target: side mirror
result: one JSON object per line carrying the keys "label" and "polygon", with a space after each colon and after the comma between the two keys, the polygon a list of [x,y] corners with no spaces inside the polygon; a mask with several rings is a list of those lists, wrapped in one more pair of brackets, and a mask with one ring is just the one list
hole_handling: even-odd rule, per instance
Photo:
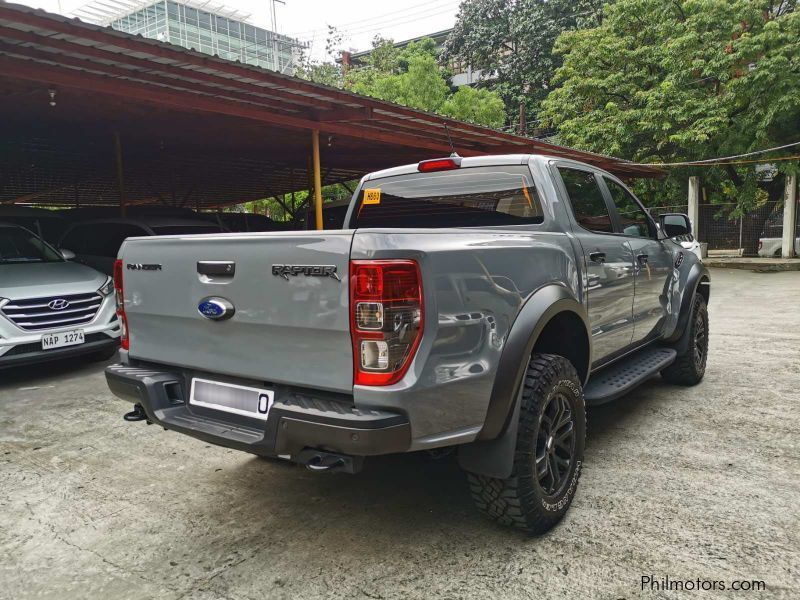
{"label": "side mirror", "polygon": [[68,249],[61,249],[60,252],[63,258],[68,261],[74,260],[76,258],[76,254],[72,251]]}
{"label": "side mirror", "polygon": [[659,216],[659,224],[661,229],[668,238],[674,238],[691,234],[692,230],[691,222],[688,215],[680,213],[666,213]]}

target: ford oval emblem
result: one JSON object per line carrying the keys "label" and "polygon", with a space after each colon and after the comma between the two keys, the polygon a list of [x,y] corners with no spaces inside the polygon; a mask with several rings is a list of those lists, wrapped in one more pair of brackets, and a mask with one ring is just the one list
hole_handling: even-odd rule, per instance
{"label": "ford oval emblem", "polygon": [[226,320],[232,317],[235,313],[235,309],[232,303],[226,299],[218,297],[210,297],[202,299],[198,305],[198,312],[204,317],[216,321]]}

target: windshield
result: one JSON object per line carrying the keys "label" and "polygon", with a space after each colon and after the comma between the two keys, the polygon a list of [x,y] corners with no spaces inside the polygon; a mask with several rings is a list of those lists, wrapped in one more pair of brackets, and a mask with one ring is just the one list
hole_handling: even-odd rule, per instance
{"label": "windshield", "polygon": [[359,194],[356,211],[351,220],[352,227],[422,228],[469,227],[534,224],[543,223],[542,207],[529,170],[525,165],[475,167],[429,173],[418,173],[368,180]]}
{"label": "windshield", "polygon": [[63,262],[62,256],[36,235],[24,229],[15,227],[0,227],[0,264]]}
{"label": "windshield", "polygon": [[6,221],[12,223],[17,224],[41,236],[46,240],[55,241],[65,228],[65,220],[57,217],[41,216],[5,216],[0,213],[0,220]]}
{"label": "windshield", "polygon": [[220,233],[224,231],[218,226],[211,224],[212,225],[184,226],[165,226],[151,227],[156,235],[175,235],[198,234]]}

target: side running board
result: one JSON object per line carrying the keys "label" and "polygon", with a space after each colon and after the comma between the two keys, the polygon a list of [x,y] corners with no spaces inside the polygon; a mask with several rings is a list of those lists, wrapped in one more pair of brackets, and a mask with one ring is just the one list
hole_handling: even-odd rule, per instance
{"label": "side running board", "polygon": [[588,383],[584,389],[586,405],[598,405],[612,401],[624,395],[675,361],[677,354],[675,349],[662,347],[649,347],[631,354],[591,375]]}

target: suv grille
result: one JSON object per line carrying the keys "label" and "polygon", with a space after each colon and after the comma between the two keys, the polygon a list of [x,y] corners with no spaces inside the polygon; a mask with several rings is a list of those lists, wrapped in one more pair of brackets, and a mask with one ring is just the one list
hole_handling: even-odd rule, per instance
{"label": "suv grille", "polygon": [[12,300],[2,307],[2,313],[13,323],[22,329],[30,331],[46,330],[88,324],[93,320],[102,302],[103,297],[96,293],[81,294]]}

